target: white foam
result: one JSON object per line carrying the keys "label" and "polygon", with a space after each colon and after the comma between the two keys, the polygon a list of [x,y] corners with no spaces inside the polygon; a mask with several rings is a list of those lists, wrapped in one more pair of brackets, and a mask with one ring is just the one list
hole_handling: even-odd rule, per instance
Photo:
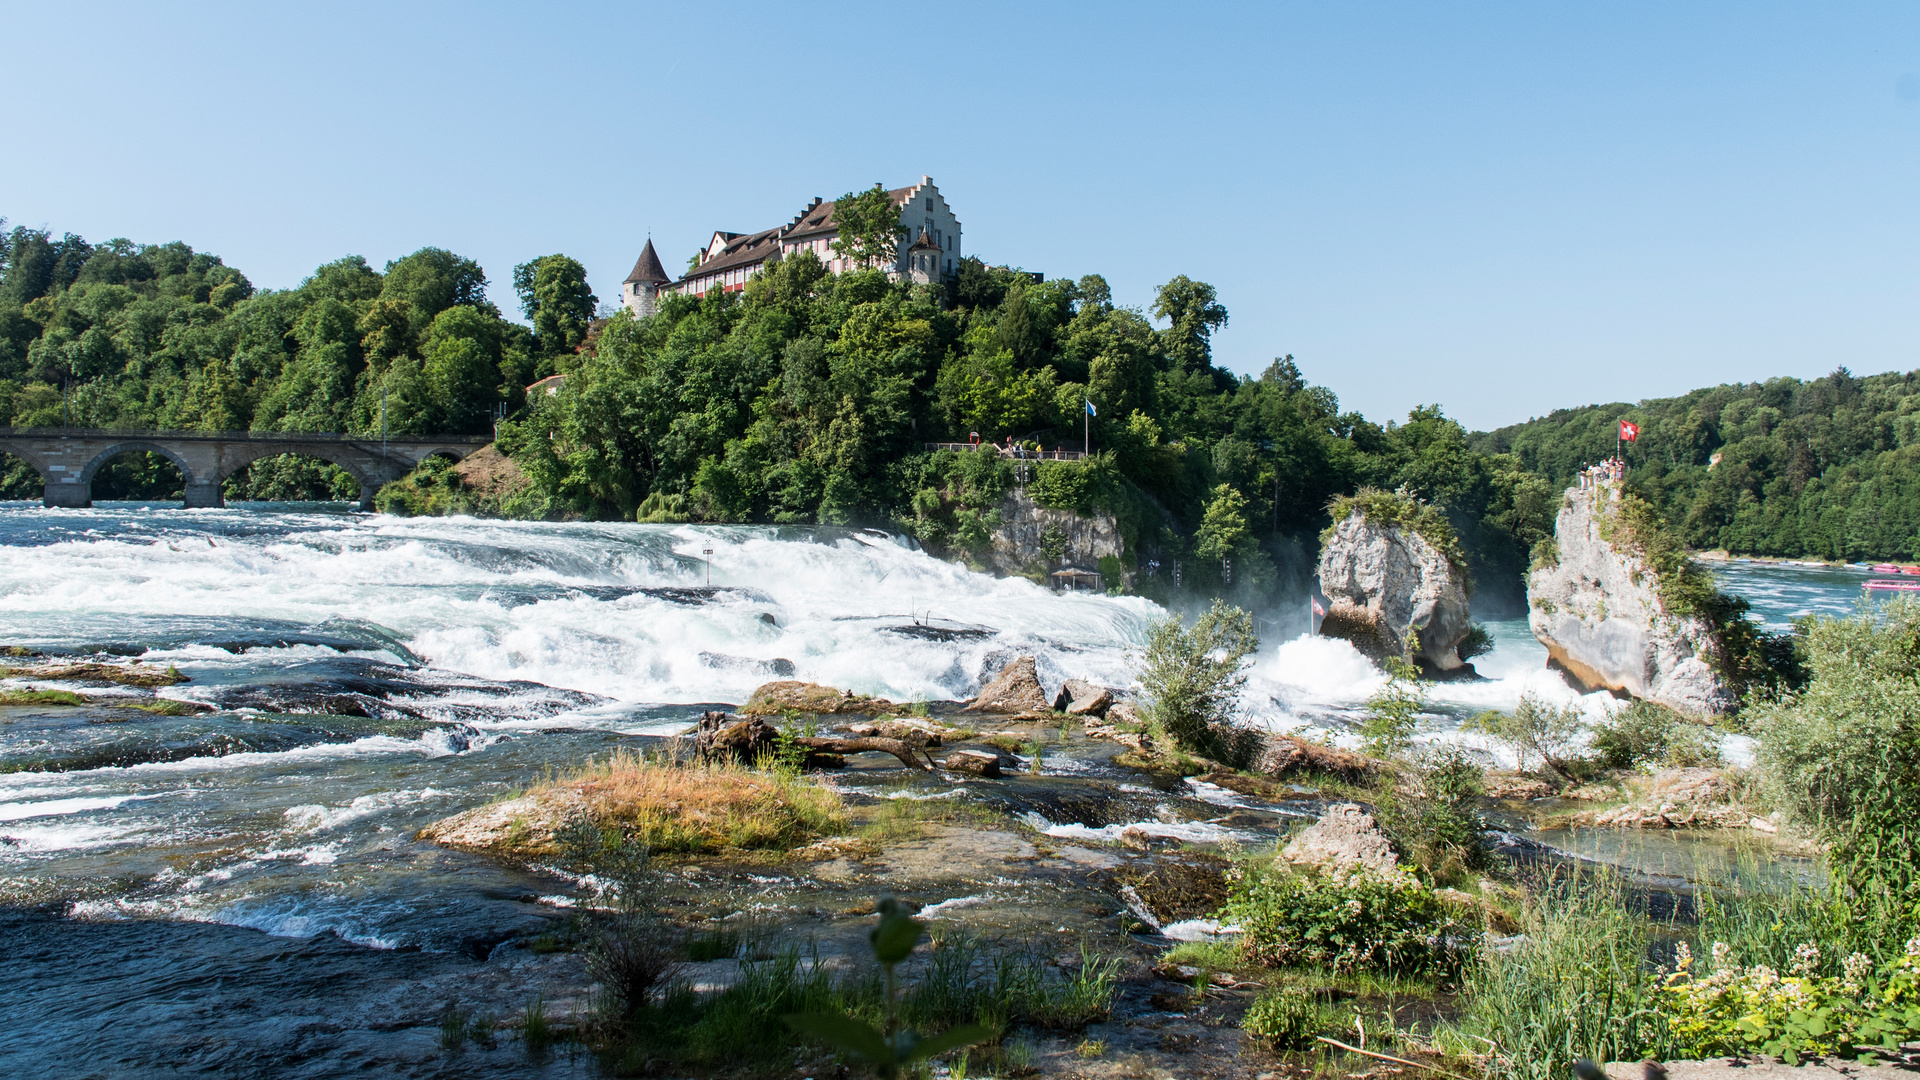
{"label": "white foam", "polygon": [[5,822],[52,816],[62,816],[100,810],[116,808],[130,801],[159,797],[155,795],[122,795],[90,798],[79,797],[28,802],[0,803],[0,822]]}
{"label": "white foam", "polygon": [[397,807],[453,794],[428,787],[417,791],[404,790],[357,796],[346,805],[332,807],[310,804],[293,806],[284,811],[283,816],[292,827],[316,831],[329,829]]}
{"label": "white foam", "polygon": [[1122,833],[1131,830],[1139,834],[1196,842],[1254,842],[1260,838],[1254,833],[1232,829],[1206,822],[1180,822],[1144,821],[1095,827],[1077,823],[1058,824],[1033,811],[1022,816],[1035,829],[1047,835],[1064,838],[1113,842],[1121,841]]}
{"label": "white foam", "polygon": [[949,899],[923,907],[917,913],[917,917],[928,918],[945,918],[949,912],[987,902],[988,898],[979,894]]}
{"label": "white foam", "polygon": [[1237,935],[1243,932],[1240,926],[1224,925],[1213,919],[1193,919],[1180,921],[1162,926],[1160,933],[1164,936],[1173,940],[1194,942],[1216,940],[1222,937]]}

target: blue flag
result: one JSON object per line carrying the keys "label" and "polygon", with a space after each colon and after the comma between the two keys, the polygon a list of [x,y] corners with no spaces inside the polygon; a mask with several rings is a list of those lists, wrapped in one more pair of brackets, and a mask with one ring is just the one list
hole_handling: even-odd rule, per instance
{"label": "blue flag", "polygon": [[1097,416],[1097,411],[1089,399],[1086,402],[1086,411],[1089,416]]}

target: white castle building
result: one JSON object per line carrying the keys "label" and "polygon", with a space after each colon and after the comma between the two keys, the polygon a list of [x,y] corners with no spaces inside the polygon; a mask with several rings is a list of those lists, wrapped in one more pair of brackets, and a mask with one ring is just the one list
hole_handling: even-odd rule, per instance
{"label": "white castle building", "polygon": [[[652,315],[661,292],[700,295],[714,288],[735,291],[770,262],[802,250],[810,250],[834,273],[853,269],[851,261],[835,255],[830,246],[840,230],[834,219],[835,202],[816,198],[786,225],[750,234],[715,232],[686,275],[675,281],[665,271],[649,239],[621,291],[624,306],[638,316]],[[938,281],[954,271],[962,257],[961,225],[930,177],[923,176],[918,184],[887,192],[900,213],[902,233],[915,239],[899,247],[895,264],[887,269],[890,277],[924,283]]]}

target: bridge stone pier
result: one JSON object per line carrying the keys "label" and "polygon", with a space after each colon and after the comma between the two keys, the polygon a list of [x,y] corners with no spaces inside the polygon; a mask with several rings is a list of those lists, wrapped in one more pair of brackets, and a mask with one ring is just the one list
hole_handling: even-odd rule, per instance
{"label": "bridge stone pier", "polygon": [[61,428],[20,429],[0,428],[0,450],[18,456],[38,471],[44,482],[43,504],[48,507],[89,507],[92,501],[91,484],[96,471],[116,456],[129,451],[157,452],[181,469],[186,508],[223,507],[222,482],[231,474],[263,458],[291,453],[314,457],[342,467],[360,483],[360,508],[372,511],[374,494],[385,484],[401,478],[430,456],[445,456],[457,461],[492,441],[488,436],[444,435],[381,439],[317,433],[120,431]]}

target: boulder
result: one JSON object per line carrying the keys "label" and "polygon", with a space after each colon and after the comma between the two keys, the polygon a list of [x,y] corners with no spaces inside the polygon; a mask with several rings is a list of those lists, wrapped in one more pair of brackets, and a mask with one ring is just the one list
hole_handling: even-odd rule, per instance
{"label": "boulder", "polygon": [[985,686],[964,711],[983,712],[1037,717],[1051,715],[1051,703],[1038,680],[1035,659],[1031,656],[1022,656],[1006,666]]}
{"label": "boulder", "polygon": [[1521,773],[1503,770],[1489,770],[1483,777],[1484,793],[1489,798],[1528,800],[1553,796],[1559,791],[1555,786],[1537,778]]}
{"label": "boulder", "polygon": [[949,771],[969,774],[989,778],[999,777],[1002,772],[998,756],[990,752],[968,749],[952,751],[942,764]]}
{"label": "boulder", "polygon": [[1296,865],[1317,867],[1335,873],[1359,872],[1384,877],[1398,876],[1398,853],[1370,814],[1360,805],[1348,803],[1329,806],[1321,818],[1293,838],[1281,852],[1282,857]]}
{"label": "boulder", "polygon": [[1756,828],[1764,832],[1777,831],[1777,823],[1758,817],[1735,800],[1733,788],[1723,771],[1705,768],[1681,768],[1662,771],[1647,781],[1636,781],[1634,786],[1643,788],[1643,794],[1633,802],[1605,810],[1587,811],[1573,815],[1570,823],[1578,826],[1632,828]]}
{"label": "boulder", "polygon": [[1619,513],[1621,497],[1618,483],[1604,481],[1570,490],[1556,519],[1557,561],[1535,567],[1528,575],[1529,626],[1549,654],[1549,663],[1588,691],[1607,690],[1653,701],[1694,717],[1722,713],[1734,706],[1734,696],[1714,669],[1721,650],[1713,627],[1703,618],[1667,613],[1661,601],[1658,575],[1636,552]]}
{"label": "boulder", "polygon": [[857,695],[850,691],[797,680],[781,680],[764,684],[755,690],[741,711],[742,715],[779,715],[789,711],[817,714],[861,714],[874,715],[898,710],[899,706],[886,699]]}
{"label": "boulder", "polygon": [[1054,700],[1053,709],[1077,716],[1103,716],[1115,700],[1111,691],[1105,687],[1080,680],[1069,679],[1064,683]]}
{"label": "boulder", "polygon": [[695,748],[701,759],[707,761],[729,761],[752,766],[765,755],[773,753],[778,744],[778,730],[759,717],[744,718],[721,712],[707,712],[702,715],[695,728]]}
{"label": "boulder", "polygon": [[1364,654],[1379,661],[1394,656],[1440,672],[1457,672],[1466,667],[1456,651],[1471,629],[1464,567],[1454,565],[1441,550],[1410,527],[1395,523],[1375,524],[1358,508],[1335,524],[1323,546],[1318,569],[1321,589],[1330,602],[1319,633],[1349,640]]}
{"label": "boulder", "polygon": [[1263,739],[1248,770],[1274,777],[1285,777],[1304,772],[1329,775],[1348,780],[1358,780],[1375,770],[1376,762],[1358,753],[1315,743],[1290,735],[1267,735]]}

